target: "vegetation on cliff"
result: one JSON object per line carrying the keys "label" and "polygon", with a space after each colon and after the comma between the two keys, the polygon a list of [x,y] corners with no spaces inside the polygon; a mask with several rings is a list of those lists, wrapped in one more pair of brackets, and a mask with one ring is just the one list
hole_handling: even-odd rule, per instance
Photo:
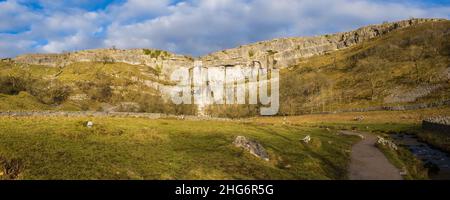
{"label": "vegetation on cliff", "polygon": [[450,57],[450,21],[442,22],[429,22],[390,33],[385,36],[361,44],[345,50],[333,52],[326,55],[303,59],[297,64],[283,71],[281,77],[280,96],[281,114],[297,114],[338,111],[353,108],[361,108],[377,106],[403,105],[446,100],[450,100],[450,84],[449,79]]}
{"label": "vegetation on cliff", "polygon": [[[298,60],[293,64],[281,70],[280,81],[280,108],[279,115],[291,115],[343,111],[355,109],[378,108],[385,106],[398,106],[437,103],[445,104],[450,98],[449,67],[450,59],[450,21],[430,21],[386,33],[379,37],[374,38],[341,50]],[[163,74],[164,69],[161,63],[151,67],[114,62],[78,62],[60,68],[37,65],[20,64],[13,61],[1,61],[0,66],[0,91],[5,97],[0,99],[3,104],[14,98],[4,98],[26,92],[34,97],[39,104],[48,105],[60,110],[108,110],[113,107],[122,111],[161,112],[191,114],[195,113],[195,105],[175,106],[161,96],[160,88],[170,84]],[[218,105],[209,107],[207,111],[214,116],[238,118],[257,115],[259,110],[257,105]],[[154,57],[169,56],[168,52],[157,50],[144,49],[142,53]],[[12,109],[17,110],[35,108],[37,106],[25,107],[19,104],[6,107],[2,106],[0,110]],[[137,106],[122,106],[123,103]],[[41,109],[49,109],[47,105]],[[256,54],[252,51],[247,54]]]}
{"label": "vegetation on cliff", "polygon": [[[158,90],[159,84],[157,76],[151,68],[120,63],[85,62],[72,64],[63,68],[59,68],[31,65],[26,66],[10,62],[2,62],[0,65],[0,92],[2,95],[0,98],[0,110],[6,111],[11,110],[69,110],[73,111],[80,110],[109,111],[157,112],[177,114],[195,114],[196,108],[190,105],[174,105],[169,101],[164,99]],[[25,95],[28,103],[16,101],[24,98],[14,98],[19,94]],[[124,103],[133,106],[123,106]]]}

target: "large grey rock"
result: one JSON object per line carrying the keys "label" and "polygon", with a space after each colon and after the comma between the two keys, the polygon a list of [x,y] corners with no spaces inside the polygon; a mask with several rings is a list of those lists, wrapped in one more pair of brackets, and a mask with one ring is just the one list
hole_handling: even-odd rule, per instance
{"label": "large grey rock", "polygon": [[243,148],[244,149],[248,151],[253,155],[257,156],[257,157],[267,161],[269,161],[269,157],[266,151],[262,145],[258,142],[254,140],[249,139],[243,136],[237,136],[234,141],[233,144],[237,147]]}

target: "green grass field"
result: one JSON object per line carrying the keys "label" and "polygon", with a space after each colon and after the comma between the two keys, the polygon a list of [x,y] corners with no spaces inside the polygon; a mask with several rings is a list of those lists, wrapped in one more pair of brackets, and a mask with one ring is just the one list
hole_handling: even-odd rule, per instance
{"label": "green grass field", "polygon": [[[385,136],[389,133],[398,133],[403,131],[420,130],[420,118],[424,116],[448,114],[450,108],[440,108],[414,111],[353,113],[344,113],[332,115],[313,115],[290,117],[261,117],[238,121],[195,121],[171,119],[161,119],[155,120],[140,118],[88,117],[0,117],[0,162],[3,166],[2,179],[346,179],[351,145],[358,141],[358,137],[337,134],[339,130],[348,129],[371,132]],[[233,140],[239,134],[259,141],[267,150],[270,156],[270,161],[264,161],[233,145]],[[423,171],[419,170],[418,163],[409,155],[403,152],[385,152],[393,163],[400,168],[407,167],[413,173],[408,179],[423,179]],[[309,134],[313,139],[309,145],[299,141]],[[354,121],[353,117],[364,115],[364,121]],[[93,128],[86,128],[86,121],[94,121]],[[5,173],[6,168],[12,168],[10,174]]]}
{"label": "green grass field", "polygon": [[[213,121],[183,121],[172,119],[155,120],[132,118],[97,118],[25,117],[21,118],[3,117],[0,121],[0,156],[3,160],[3,168],[18,162],[14,175],[10,176],[4,173],[2,178],[29,179],[345,179],[350,147],[359,138],[339,135],[325,129],[317,128],[281,125],[266,125],[258,123],[225,122]],[[258,140],[267,150],[270,156],[270,161],[264,161],[232,145],[234,138],[238,134]],[[302,144],[299,140],[307,135],[311,135],[313,141],[308,145]],[[85,123],[91,119],[95,124],[93,128],[86,128]]]}

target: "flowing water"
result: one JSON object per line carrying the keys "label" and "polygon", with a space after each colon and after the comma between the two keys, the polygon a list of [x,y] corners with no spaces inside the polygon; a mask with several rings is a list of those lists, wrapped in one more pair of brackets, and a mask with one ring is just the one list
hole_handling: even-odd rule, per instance
{"label": "flowing water", "polygon": [[450,158],[449,154],[420,141],[415,135],[403,134],[393,134],[391,136],[397,144],[404,146],[410,150],[417,158],[423,161],[425,167],[428,168],[430,178],[434,180],[450,180]]}

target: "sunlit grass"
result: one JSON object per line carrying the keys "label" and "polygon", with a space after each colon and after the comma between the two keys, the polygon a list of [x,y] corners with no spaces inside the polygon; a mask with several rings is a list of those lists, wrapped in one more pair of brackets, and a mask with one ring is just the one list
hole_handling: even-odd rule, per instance
{"label": "sunlit grass", "polygon": [[[351,145],[358,139],[354,137],[337,135],[324,129],[281,125],[269,126],[259,124],[232,122],[161,120],[153,120],[133,118],[72,118],[38,117],[17,118],[3,117],[0,121],[0,156],[10,159],[19,159],[24,163],[19,179],[345,179]],[[232,142],[237,134],[258,140],[267,149],[271,160],[267,162],[233,146]],[[313,142],[309,145],[302,144],[299,140],[307,135],[311,135]],[[89,120],[94,121],[94,128],[87,128],[84,123]]]}

